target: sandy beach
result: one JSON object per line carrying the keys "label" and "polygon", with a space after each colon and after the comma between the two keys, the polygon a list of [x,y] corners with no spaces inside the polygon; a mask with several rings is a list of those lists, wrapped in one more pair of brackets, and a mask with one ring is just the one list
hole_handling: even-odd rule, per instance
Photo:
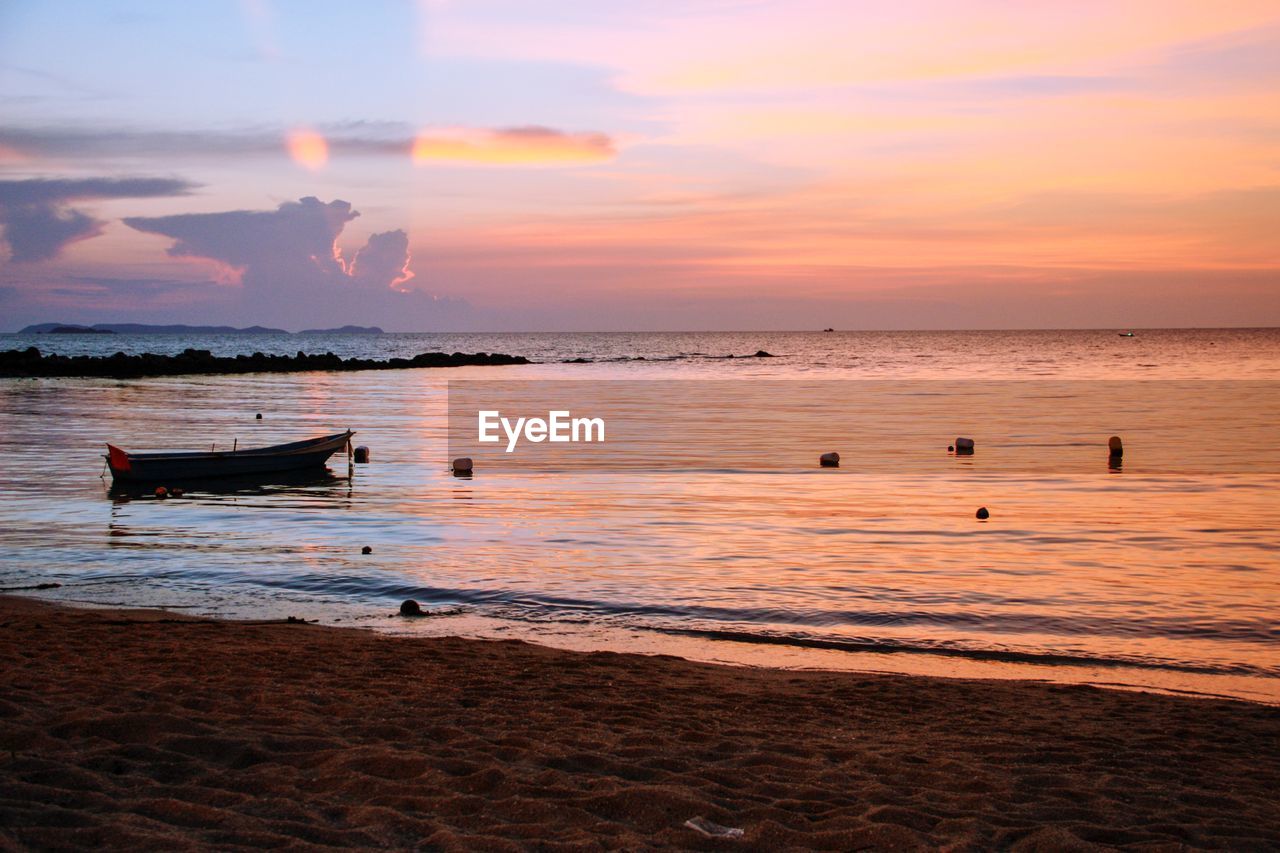
{"label": "sandy beach", "polygon": [[[388,637],[354,629],[198,620],[158,611],[79,610],[3,596],[0,618],[0,846],[8,848],[191,848],[341,846],[440,849],[684,848],[701,849],[904,849],[928,847],[1061,850],[1116,845],[1143,849],[1280,848],[1280,709],[1252,704],[1050,685],[734,668],[613,653],[570,653],[522,643]],[[684,824],[699,817],[743,832],[734,840],[706,838]]]}

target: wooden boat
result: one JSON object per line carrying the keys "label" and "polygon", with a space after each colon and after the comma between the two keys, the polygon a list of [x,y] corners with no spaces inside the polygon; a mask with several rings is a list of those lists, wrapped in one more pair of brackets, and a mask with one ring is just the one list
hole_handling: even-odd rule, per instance
{"label": "wooden boat", "polygon": [[106,460],[115,481],[176,481],[217,477],[247,476],[320,467],[335,453],[347,446],[354,431],[348,430],[341,433],[295,442],[254,449],[236,449],[217,451],[130,453],[107,443]]}

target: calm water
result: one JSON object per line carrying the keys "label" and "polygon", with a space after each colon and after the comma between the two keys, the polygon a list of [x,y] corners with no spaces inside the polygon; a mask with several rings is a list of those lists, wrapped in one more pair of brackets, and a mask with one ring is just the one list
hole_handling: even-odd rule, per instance
{"label": "calm water", "polygon": [[[1214,447],[1215,470],[1175,471],[1133,463],[1119,474],[1064,454],[1062,466],[997,473],[957,466],[942,453],[936,473],[846,463],[835,477],[816,472],[514,472],[456,480],[447,471],[446,383],[450,379],[857,379],[934,381],[944,402],[954,379],[1147,380],[1177,396],[1173,408],[1210,421],[1189,380],[1252,379],[1266,398],[1220,416],[1245,437],[1275,435],[1273,383],[1280,379],[1280,330],[1141,331],[1131,339],[1108,330],[1059,332],[281,336],[0,336],[0,349],[30,346],[70,353],[178,351],[191,345],[218,353],[324,351],[375,358],[438,350],[510,352],[547,362],[525,367],[110,380],[0,380],[0,466],[6,493],[0,508],[0,587],[61,583],[41,596],[94,604],[157,605],[223,616],[298,616],[388,630],[523,638],[565,647],[650,651],[743,663],[1029,678],[1147,687],[1280,701],[1280,475],[1252,464],[1249,440]],[[103,441],[133,448],[272,443],[349,427],[373,450],[373,464],[352,469],[336,457],[329,478],[166,500],[114,494],[100,477]],[[1046,416],[1063,432],[1084,418],[1084,401],[1060,394]],[[439,614],[409,623],[388,616],[408,596]],[[991,506],[992,521],[976,524],[973,508]],[[763,348],[778,358],[734,360]]]}

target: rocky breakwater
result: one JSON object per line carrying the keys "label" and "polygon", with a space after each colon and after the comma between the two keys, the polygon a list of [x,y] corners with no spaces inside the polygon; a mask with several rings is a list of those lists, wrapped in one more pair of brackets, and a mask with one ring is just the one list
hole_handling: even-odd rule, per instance
{"label": "rocky breakwater", "polygon": [[86,377],[125,378],[190,374],[214,374],[275,373],[309,371],[345,371],[530,364],[526,357],[495,353],[423,353],[411,358],[392,358],[385,360],[350,358],[344,359],[332,353],[309,355],[301,351],[294,355],[242,354],[232,357],[217,357],[207,350],[187,349],[178,355],[146,354],[128,355],[120,351],[110,356],[87,356],[43,355],[35,346],[26,349],[0,352],[0,377]]}

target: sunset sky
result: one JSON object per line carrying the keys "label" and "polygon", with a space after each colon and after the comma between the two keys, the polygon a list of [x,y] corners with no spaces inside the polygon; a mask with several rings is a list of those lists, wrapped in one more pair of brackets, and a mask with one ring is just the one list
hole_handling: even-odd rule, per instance
{"label": "sunset sky", "polygon": [[1280,325],[1280,4],[1266,2],[834,2],[425,0],[415,3],[217,2],[79,3],[7,0],[0,16],[0,331],[39,321],[235,323],[286,327],[374,323],[390,330],[957,328]]}

